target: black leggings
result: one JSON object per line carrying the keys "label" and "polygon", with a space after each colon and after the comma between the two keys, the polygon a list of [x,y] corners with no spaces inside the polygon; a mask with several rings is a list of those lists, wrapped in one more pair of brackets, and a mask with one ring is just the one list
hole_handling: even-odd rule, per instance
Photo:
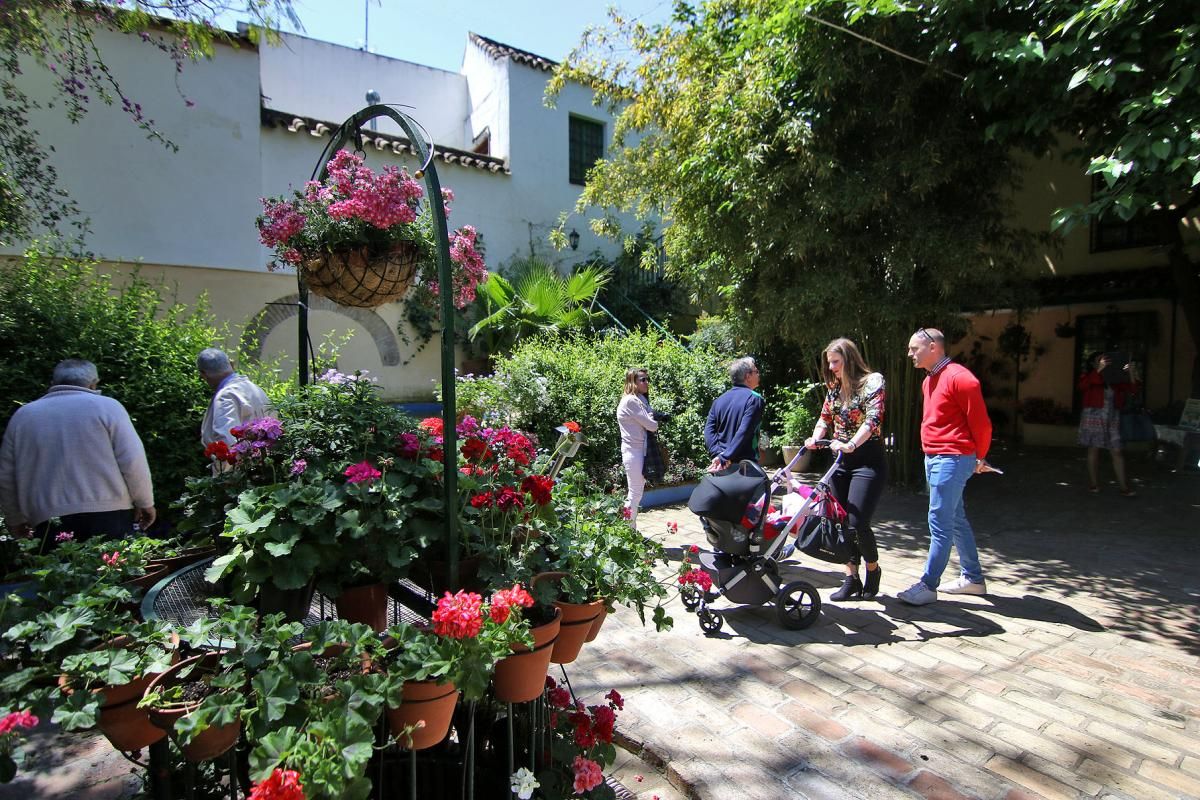
{"label": "black leggings", "polygon": [[853,551],[851,563],[858,565],[864,560],[869,563],[878,562],[878,553],[874,535],[871,526],[871,520],[887,480],[887,469],[883,446],[879,439],[871,439],[854,452],[844,454],[840,466],[830,479],[833,493],[849,515],[848,524],[856,535],[847,537]]}

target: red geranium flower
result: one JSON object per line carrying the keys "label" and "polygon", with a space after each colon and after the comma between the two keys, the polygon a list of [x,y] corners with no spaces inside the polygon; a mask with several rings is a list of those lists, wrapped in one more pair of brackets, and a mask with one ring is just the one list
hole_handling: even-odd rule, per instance
{"label": "red geranium flower", "polygon": [[563,425],[569,432],[573,434],[581,432],[581,427],[578,422],[570,421],[566,421]]}
{"label": "red geranium flower", "polygon": [[552,497],[552,489],[554,482],[552,477],[540,475],[532,475],[524,478],[521,484],[521,489],[530,495],[536,505],[543,506],[550,504]]}
{"label": "red geranium flower", "polygon": [[214,459],[230,464],[235,463],[236,458],[225,441],[221,440],[208,444],[204,452],[204,456],[209,459]]}
{"label": "red geranium flower", "polygon": [[456,639],[473,638],[478,635],[482,626],[482,597],[476,593],[460,590],[453,596],[447,591],[442,599],[438,601],[437,609],[433,613],[434,632],[438,635]]}
{"label": "red geranium flower", "polygon": [[678,580],[681,585],[695,585],[707,592],[711,589],[712,583],[712,578],[707,572],[701,569],[693,569],[680,576]]}
{"label": "red geranium flower", "polygon": [[444,434],[444,421],[439,417],[430,417],[422,420],[418,425],[419,429],[423,430],[436,437],[442,437]]}
{"label": "red geranium flower", "polygon": [[487,459],[491,454],[486,444],[483,440],[476,438],[472,438],[465,440],[460,451],[463,457],[469,461],[481,461]]}
{"label": "red geranium flower", "polygon": [[506,511],[524,508],[524,502],[523,495],[515,488],[511,486],[504,486],[498,492],[496,498],[496,504],[502,511]]}
{"label": "red geranium flower", "polygon": [[300,782],[300,774],[296,771],[276,768],[267,779],[257,784],[252,790],[249,796],[249,800],[305,800],[302,784]]}
{"label": "red geranium flower", "polygon": [[477,509],[483,509],[491,507],[493,503],[493,496],[492,492],[488,491],[476,495],[471,498],[470,501],[471,506]]}

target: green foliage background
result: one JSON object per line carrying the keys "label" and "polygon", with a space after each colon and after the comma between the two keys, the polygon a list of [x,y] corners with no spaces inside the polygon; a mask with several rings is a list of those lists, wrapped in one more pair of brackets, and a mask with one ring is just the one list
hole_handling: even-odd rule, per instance
{"label": "green foliage background", "polygon": [[156,504],[162,509],[182,493],[185,477],[203,472],[205,465],[199,441],[199,427],[210,393],[194,368],[197,352],[224,339],[204,300],[190,308],[175,301],[167,287],[135,275],[118,287],[111,276],[99,274],[91,263],[55,260],[31,249],[23,259],[0,272],[0,427],[5,427],[16,408],[45,394],[56,363],[65,358],[81,357],[97,364],[103,393],[120,401],[128,411],[146,449],[154,482]]}
{"label": "green foliage background", "polygon": [[601,487],[620,477],[620,438],[615,411],[622,393],[626,370],[634,366],[647,369],[651,378],[650,401],[654,409],[669,412],[674,417],[660,426],[660,437],[671,455],[668,478],[695,478],[695,470],[709,463],[703,440],[703,425],[712,401],[730,386],[721,354],[705,346],[691,349],[655,330],[624,335],[542,337],[519,344],[511,356],[497,363],[495,376],[458,380],[457,389],[458,410],[487,420],[489,410],[503,421],[536,433],[543,447],[552,446],[559,435],[553,429],[568,419],[580,423],[586,441],[575,459]]}

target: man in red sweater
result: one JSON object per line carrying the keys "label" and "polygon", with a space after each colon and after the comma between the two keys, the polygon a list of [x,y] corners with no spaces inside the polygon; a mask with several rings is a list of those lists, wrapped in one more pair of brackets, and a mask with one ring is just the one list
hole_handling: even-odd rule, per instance
{"label": "man in red sweater", "polygon": [[896,595],[903,601],[913,605],[924,605],[936,601],[941,577],[949,561],[951,548],[957,549],[961,576],[940,589],[947,594],[984,595],[986,590],[973,532],[966,516],[963,495],[966,483],[972,475],[989,469],[985,458],[991,443],[992,426],[985,407],[978,379],[964,366],[952,362],[945,352],[944,336],[940,330],[922,328],[909,339],[908,353],[916,368],[928,370],[922,386],[923,404],[921,436],[929,494],[928,521],[931,543],[924,574],[914,585]]}

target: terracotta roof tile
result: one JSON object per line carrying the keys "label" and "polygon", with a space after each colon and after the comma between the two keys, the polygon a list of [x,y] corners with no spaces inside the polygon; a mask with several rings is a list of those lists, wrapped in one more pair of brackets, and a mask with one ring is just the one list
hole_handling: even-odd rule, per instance
{"label": "terracotta roof tile", "polygon": [[[270,109],[264,107],[261,111],[261,122],[266,127],[281,127],[292,133],[307,133],[315,137],[333,136],[340,124]],[[511,174],[511,170],[504,159],[494,156],[480,154],[433,143],[434,156],[448,164],[455,163],[461,166],[478,169],[493,173]],[[389,149],[396,154],[418,155],[416,147],[404,136],[375,131],[363,130],[363,147],[374,146],[377,151]]]}
{"label": "terracotta roof tile", "polygon": [[521,64],[545,71],[551,71],[557,66],[557,62],[531,52],[507,45],[472,32],[468,35],[472,41],[494,59],[506,58]]}

